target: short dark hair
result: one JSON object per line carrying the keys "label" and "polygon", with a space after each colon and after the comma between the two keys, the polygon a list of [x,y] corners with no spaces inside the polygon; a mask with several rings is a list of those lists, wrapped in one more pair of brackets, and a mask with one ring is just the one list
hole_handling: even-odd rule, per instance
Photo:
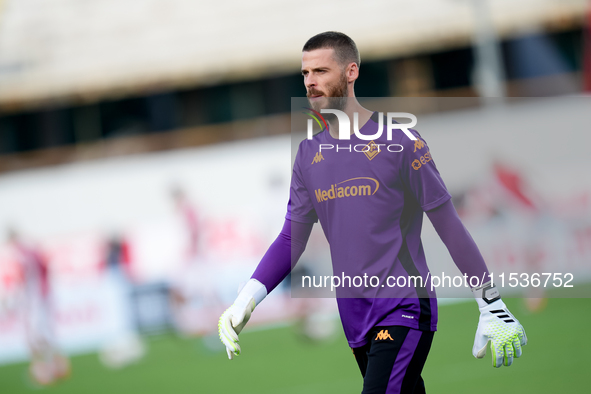
{"label": "short dark hair", "polygon": [[309,39],[304,46],[302,51],[304,52],[318,49],[333,48],[338,62],[344,65],[355,62],[359,68],[360,64],[360,55],[355,43],[350,37],[342,33],[333,31],[330,31],[318,34]]}

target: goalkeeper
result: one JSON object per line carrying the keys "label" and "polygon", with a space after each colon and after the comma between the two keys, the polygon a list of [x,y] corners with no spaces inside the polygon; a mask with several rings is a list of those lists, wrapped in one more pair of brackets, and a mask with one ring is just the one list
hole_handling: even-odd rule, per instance
{"label": "goalkeeper", "polygon": [[[462,273],[481,278],[489,274],[486,265],[476,245],[460,220],[426,143],[415,130],[411,130],[413,139],[395,128],[390,139],[386,139],[386,133],[368,143],[351,133],[350,140],[339,140],[339,122],[326,116],[329,126],[309,140],[302,141],[295,159],[285,225],[232,305],[219,319],[219,333],[230,359],[241,352],[238,336],[255,308],[288,274],[303,252],[314,223],[319,220],[330,246],[334,276],[377,276],[383,284],[387,276],[428,277],[428,270],[420,238],[423,216],[425,212]],[[422,286],[402,288],[373,287],[363,288],[337,288],[337,301],[344,332],[363,376],[363,393],[425,393],[425,387],[421,375],[437,326],[437,302],[435,294],[426,283]],[[361,134],[374,135],[386,121],[377,114],[362,107],[355,97],[354,84],[359,75],[359,55],[355,43],[343,33],[325,32],[311,38],[303,48],[302,73],[310,104],[314,110],[335,109],[343,111],[352,119],[357,115]],[[495,367],[510,366],[527,342],[524,329],[503,303],[497,290],[487,282],[472,289],[481,313],[472,352],[477,359],[484,357],[489,341]],[[397,143],[403,149],[395,153],[379,147]],[[365,153],[346,149],[353,144],[363,144]],[[320,151],[320,145],[342,148]]]}

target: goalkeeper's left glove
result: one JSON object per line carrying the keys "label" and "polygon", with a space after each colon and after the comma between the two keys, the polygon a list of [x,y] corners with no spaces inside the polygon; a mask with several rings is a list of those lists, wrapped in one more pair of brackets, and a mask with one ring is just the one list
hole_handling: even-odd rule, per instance
{"label": "goalkeeper's left glove", "polygon": [[246,284],[239,292],[238,296],[234,302],[221,316],[218,323],[218,328],[219,336],[226,348],[229,359],[232,360],[234,355],[239,355],[241,350],[239,343],[238,335],[249,320],[252,312],[259,303],[266,297],[267,293],[266,287],[256,279],[250,279]]}
{"label": "goalkeeper's left glove", "polygon": [[501,299],[498,290],[489,282],[473,290],[481,313],[476,334],[472,352],[475,358],[484,358],[488,342],[491,342],[492,362],[494,367],[500,367],[501,365],[510,366],[515,358],[522,356],[522,351],[521,347],[527,344],[527,337],[524,329],[517,319],[511,314],[504,303]]}

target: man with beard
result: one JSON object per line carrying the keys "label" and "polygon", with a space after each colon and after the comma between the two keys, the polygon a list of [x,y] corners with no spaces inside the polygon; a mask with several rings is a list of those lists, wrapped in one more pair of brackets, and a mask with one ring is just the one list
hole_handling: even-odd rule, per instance
{"label": "man with beard", "polygon": [[[383,135],[368,143],[349,131],[350,140],[340,141],[337,119],[328,117],[329,127],[300,144],[294,165],[286,221],[282,230],[233,304],[221,317],[218,325],[220,337],[226,347],[229,358],[240,354],[238,336],[255,308],[285,277],[302,254],[314,223],[319,220],[330,246],[334,277],[342,278],[343,286],[337,288],[337,301],[344,332],[363,376],[363,393],[425,393],[425,387],[421,375],[437,325],[437,299],[429,284],[429,274],[420,238],[423,213],[427,214],[461,272],[468,277],[484,278],[489,274],[486,265],[477,247],[458,217],[448,192],[432,159],[428,146],[416,131],[412,130],[413,139],[396,129],[390,139]],[[355,43],[343,33],[327,32],[312,37],[303,48],[302,71],[309,101],[314,110],[338,109],[352,119],[357,115],[361,135],[375,135],[381,122],[377,114],[362,107],[355,97],[354,84],[359,75],[360,58]],[[482,359],[490,340],[494,366],[511,365],[527,341],[523,328],[507,309],[494,285],[482,281],[472,287],[481,313],[472,355]],[[347,278],[376,276],[384,284],[388,278],[421,279],[417,285],[389,289],[375,284],[361,286],[345,284]],[[394,143],[402,147],[397,153],[373,148]],[[362,154],[344,148],[354,143],[368,147]],[[320,152],[320,145],[341,147]]]}

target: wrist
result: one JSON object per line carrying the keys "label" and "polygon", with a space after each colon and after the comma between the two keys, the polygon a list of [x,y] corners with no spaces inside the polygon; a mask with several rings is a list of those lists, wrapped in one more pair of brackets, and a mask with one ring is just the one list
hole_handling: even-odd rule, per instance
{"label": "wrist", "polygon": [[255,279],[250,279],[239,292],[239,293],[234,303],[235,306],[241,308],[245,308],[251,304],[254,300],[254,305],[251,305],[252,310],[266,297],[267,293],[266,287],[262,283]]}
{"label": "wrist", "polygon": [[473,288],[472,291],[477,302],[479,307],[481,309],[497,301],[501,300],[500,294],[497,288],[489,281],[480,286]]}

